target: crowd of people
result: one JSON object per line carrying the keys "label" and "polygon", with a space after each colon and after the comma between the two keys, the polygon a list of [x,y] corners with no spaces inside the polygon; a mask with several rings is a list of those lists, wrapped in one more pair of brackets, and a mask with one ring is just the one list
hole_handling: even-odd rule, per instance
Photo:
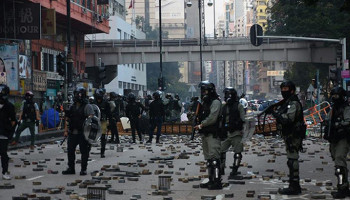
{"label": "crowd of people", "polygon": [[[180,121],[182,106],[179,97],[168,94],[162,99],[162,92],[157,91],[150,95],[141,103],[132,92],[125,97],[112,92],[108,94],[104,89],[97,89],[92,97],[88,97],[86,89],[78,86],[73,93],[73,103],[65,111],[65,121],[64,134],[67,138],[68,162],[68,168],[61,173],[65,175],[75,174],[75,151],[78,144],[81,152],[81,168],[80,175],[86,175],[91,142],[91,132],[100,131],[101,150],[100,154],[103,159],[108,131],[112,132],[109,142],[119,144],[120,140],[116,122],[120,121],[123,116],[127,117],[130,123],[132,138],[131,143],[136,143],[136,131],[140,143],[144,143],[144,133],[148,133],[149,138],[145,143],[152,144],[154,132],[157,127],[156,143],[160,143],[161,129],[163,121],[175,122]],[[192,98],[189,108],[189,117],[194,123],[194,128],[201,138],[203,153],[207,166],[209,181],[200,185],[201,188],[207,188],[212,191],[222,189],[222,176],[225,172],[226,164],[226,154],[230,147],[234,150],[232,168],[228,178],[233,180],[238,173],[239,166],[243,158],[242,152],[244,147],[242,140],[244,132],[246,109],[247,102],[239,96],[234,88],[228,87],[224,89],[224,99],[220,98],[216,91],[215,84],[203,80],[199,85],[201,96]],[[294,83],[290,81],[285,81],[280,85],[282,100],[264,110],[265,114],[271,114],[276,119],[278,129],[286,145],[287,165],[289,169],[289,188],[280,188],[278,192],[283,195],[297,195],[301,193],[299,170],[299,153],[302,149],[302,142],[305,137],[306,128],[303,115],[303,108],[297,95]],[[334,198],[343,198],[350,195],[346,158],[350,148],[350,108],[346,95],[346,91],[340,87],[334,87],[331,92],[332,102],[332,108],[330,114],[325,122],[325,139],[329,141],[331,154],[335,164],[335,174],[338,178],[337,191],[331,193]],[[32,100],[34,95],[29,91],[25,96],[19,117],[21,122],[17,122],[14,106],[8,101],[9,87],[0,83],[0,150],[3,179],[11,179],[8,173],[8,161],[7,150],[9,142],[14,145],[18,142],[19,134],[26,128],[32,129],[39,120],[38,107]],[[98,127],[92,126],[86,129],[85,121],[92,118],[98,119]],[[149,126],[140,125],[146,118]],[[34,134],[32,134],[31,148],[34,144]],[[90,134],[86,135],[86,130],[90,130]],[[16,123],[19,127],[15,132]]]}

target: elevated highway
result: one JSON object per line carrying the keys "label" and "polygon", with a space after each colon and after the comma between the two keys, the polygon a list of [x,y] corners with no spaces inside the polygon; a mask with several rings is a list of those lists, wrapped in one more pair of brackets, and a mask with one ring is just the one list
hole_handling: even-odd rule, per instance
{"label": "elevated highway", "polygon": [[[287,39],[264,39],[264,43],[258,47],[251,45],[249,38],[220,38],[216,39],[206,39],[203,43],[202,51],[203,61],[237,61],[241,60],[256,61],[275,61],[325,63],[332,64],[336,63],[336,50],[339,44],[327,42],[306,41]],[[155,40],[96,40],[94,41],[85,41],[86,55],[86,67],[98,66],[98,58],[102,59],[106,66],[114,66],[119,64],[150,63],[159,62],[159,41]],[[200,62],[199,39],[163,39],[163,62],[186,62],[184,61],[196,62]]]}

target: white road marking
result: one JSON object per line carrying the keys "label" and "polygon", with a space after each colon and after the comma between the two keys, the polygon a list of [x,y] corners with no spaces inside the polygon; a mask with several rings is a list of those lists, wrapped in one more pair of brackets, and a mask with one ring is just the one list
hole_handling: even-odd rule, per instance
{"label": "white road marking", "polygon": [[37,179],[44,177],[45,176],[36,176],[38,177],[35,177],[31,178],[25,180],[30,181]]}

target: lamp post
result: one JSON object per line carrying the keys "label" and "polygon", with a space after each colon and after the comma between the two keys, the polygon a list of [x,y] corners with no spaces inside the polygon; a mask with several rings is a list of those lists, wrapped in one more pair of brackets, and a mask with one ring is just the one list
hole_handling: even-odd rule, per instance
{"label": "lamp post", "polygon": [[[203,24],[202,20],[203,8],[202,4],[204,4],[204,0],[198,0],[198,4],[199,14],[198,13],[199,21],[199,37],[200,55],[200,79],[202,82],[203,78],[203,66],[202,49],[202,22]],[[192,4],[191,0],[190,0],[186,3],[187,7],[191,7],[192,5]],[[211,0],[210,2],[209,0],[208,6],[211,6],[212,4]]]}
{"label": "lamp post", "polygon": [[165,89],[162,87],[164,87],[162,71],[162,26],[161,22],[162,24],[161,17],[161,0],[159,0],[159,35],[160,49],[160,53],[159,51],[160,55],[160,78],[162,83],[161,86],[162,84],[161,88],[162,86],[161,90]]}

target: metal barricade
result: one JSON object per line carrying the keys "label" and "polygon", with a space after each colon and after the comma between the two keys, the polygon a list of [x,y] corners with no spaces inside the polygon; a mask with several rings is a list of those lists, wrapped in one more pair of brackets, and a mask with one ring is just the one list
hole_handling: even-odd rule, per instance
{"label": "metal barricade", "polygon": [[318,124],[323,122],[328,114],[328,113],[330,109],[330,103],[326,101],[325,101],[308,109],[303,111],[304,115],[304,119],[305,123],[307,126],[307,128],[310,128],[317,125]]}

